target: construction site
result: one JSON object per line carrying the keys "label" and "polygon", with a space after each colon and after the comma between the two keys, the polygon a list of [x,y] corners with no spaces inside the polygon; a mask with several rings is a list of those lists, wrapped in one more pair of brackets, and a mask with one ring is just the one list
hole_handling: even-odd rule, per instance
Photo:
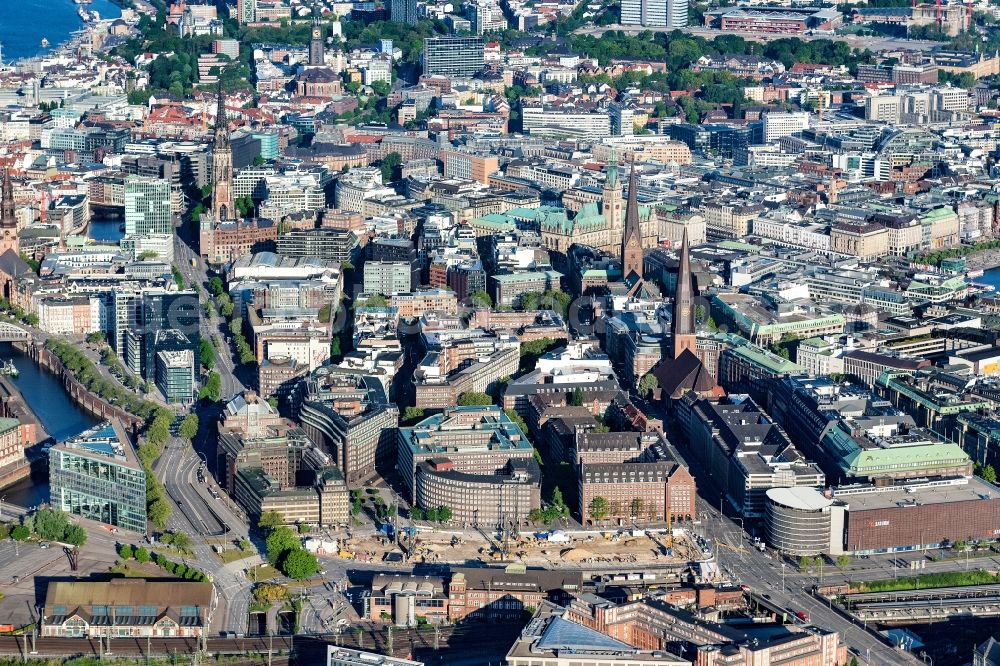
{"label": "construction site", "polygon": [[384,534],[369,536],[354,536],[342,541],[340,556],[367,562],[381,561],[414,564],[518,563],[549,568],[564,566],[582,567],[642,564],[681,565],[704,559],[709,555],[687,531],[679,529],[665,530],[613,530],[602,532],[568,532],[557,530],[549,532],[491,534],[481,531],[422,530],[413,528],[404,528],[399,531],[398,542]]}

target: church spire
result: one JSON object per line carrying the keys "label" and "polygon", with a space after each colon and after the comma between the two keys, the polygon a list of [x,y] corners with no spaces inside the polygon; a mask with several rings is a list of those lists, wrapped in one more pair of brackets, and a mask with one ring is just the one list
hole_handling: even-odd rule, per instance
{"label": "church spire", "polygon": [[232,166],[232,151],[228,124],[225,107],[225,99],[220,78],[218,93],[218,104],[214,142],[212,153],[213,205],[213,218],[217,222],[231,219],[234,210],[232,190],[233,171]]}
{"label": "church spire", "polygon": [[643,262],[642,239],[637,199],[637,193],[638,189],[634,157],[629,177],[628,196],[622,244],[622,259],[623,277],[627,280],[641,279],[643,274]]}
{"label": "church spire", "polygon": [[695,331],[693,280],[690,263],[688,236],[686,227],[683,232],[674,302],[672,327],[673,339],[673,357],[676,358],[687,348],[694,354],[697,345]]}
{"label": "church spire", "polygon": [[215,124],[214,145],[216,149],[223,148],[228,149],[230,142],[228,122],[225,107],[225,98],[222,86],[222,79],[221,74],[218,86],[218,104]]}
{"label": "church spire", "polygon": [[16,227],[16,221],[12,182],[10,176],[10,168],[4,170],[2,185],[0,188],[0,227],[5,228],[12,228]]}

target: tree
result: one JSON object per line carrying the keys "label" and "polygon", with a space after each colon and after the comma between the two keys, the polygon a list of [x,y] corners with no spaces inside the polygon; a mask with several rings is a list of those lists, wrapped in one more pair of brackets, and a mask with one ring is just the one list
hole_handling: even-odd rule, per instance
{"label": "tree", "polygon": [[208,280],[208,288],[211,293],[215,296],[219,296],[225,292],[224,284],[221,278],[216,275]]}
{"label": "tree", "polygon": [[526,437],[529,431],[526,423],[522,417],[512,408],[508,408],[503,411],[507,417],[516,424]]}
{"label": "tree", "polygon": [[272,530],[266,539],[266,549],[268,559],[272,565],[278,566],[285,554],[300,547],[298,536],[285,526]]}
{"label": "tree", "polygon": [[425,409],[413,406],[409,406],[404,409],[403,421],[408,424],[416,423],[423,419],[425,414]]}
{"label": "tree", "polygon": [[274,511],[267,511],[262,514],[258,522],[258,527],[266,533],[283,526],[285,523],[283,517],[278,513]]}
{"label": "tree", "polygon": [[365,300],[363,307],[388,307],[388,302],[384,295],[378,294],[373,294]]}
{"label": "tree", "polygon": [[578,387],[573,390],[569,403],[572,406],[583,406],[583,392],[581,388]]}
{"label": "tree", "polygon": [[608,516],[609,510],[609,505],[607,500],[601,496],[596,496],[591,501],[589,505],[589,511],[592,518],[596,521],[602,520]]}
{"label": "tree", "polygon": [[40,538],[47,540],[60,540],[64,537],[68,524],[68,517],[64,512],[51,509],[42,509],[35,513],[34,519],[33,528]]}
{"label": "tree", "polygon": [[181,437],[190,441],[194,439],[198,432],[199,428],[199,417],[195,414],[188,414],[183,419],[178,429],[178,433]]}
{"label": "tree", "polygon": [[187,551],[191,549],[193,545],[193,542],[190,536],[183,532],[172,532],[172,545],[180,551]]}
{"label": "tree", "polygon": [[437,517],[439,522],[449,522],[453,516],[453,512],[451,508],[446,506],[438,507],[437,513]]}
{"label": "tree", "polygon": [[341,347],[340,338],[336,335],[331,339],[330,353],[331,359],[339,361],[343,355]]}
{"label": "tree", "polygon": [[493,404],[493,398],[487,394],[479,392],[472,391],[461,394],[458,399],[458,406],[487,406]]}
{"label": "tree", "polygon": [[810,570],[813,565],[813,558],[804,555],[800,557],[799,566],[800,570],[806,571]]}
{"label": "tree", "polygon": [[199,344],[199,358],[201,365],[205,367],[209,371],[213,369],[215,360],[215,351],[211,342],[207,337],[201,337]]}
{"label": "tree", "polygon": [[491,308],[493,305],[493,301],[489,294],[483,290],[478,290],[469,296],[470,303],[473,307],[482,308]]}
{"label": "tree", "polygon": [[26,526],[22,525],[18,525],[12,529],[10,533],[10,537],[16,541],[22,542],[26,540],[30,537],[30,532]]}
{"label": "tree", "polygon": [[143,546],[138,546],[135,551],[135,558],[138,563],[144,564],[150,561],[150,555],[147,549]]}
{"label": "tree", "polygon": [[62,538],[62,541],[76,546],[81,546],[85,544],[88,536],[86,530],[81,526],[77,524],[70,524],[66,529]]}
{"label": "tree", "polygon": [[659,382],[656,376],[652,372],[648,372],[639,380],[638,388],[640,395],[649,397],[659,386]]}
{"label": "tree", "polygon": [[844,553],[837,556],[835,561],[837,566],[842,569],[849,565],[851,560],[850,555]]}
{"label": "tree", "polygon": [[166,522],[172,513],[172,508],[164,499],[158,498],[150,504],[147,511],[149,519],[157,528],[162,529],[166,526]]}
{"label": "tree", "polygon": [[213,402],[218,402],[221,398],[221,376],[217,373],[211,372],[208,377],[199,394],[199,399],[204,401]]}
{"label": "tree", "polygon": [[127,544],[122,544],[119,548],[119,556],[124,560],[129,560],[133,558],[133,549],[131,545]]}
{"label": "tree", "polygon": [[989,483],[994,484],[997,482],[997,474],[995,468],[991,464],[987,464],[982,470],[981,477]]}
{"label": "tree", "polygon": [[388,183],[393,182],[399,179],[401,172],[402,159],[400,154],[396,152],[391,152],[380,162],[380,168],[383,182]]}
{"label": "tree", "polygon": [[644,506],[644,502],[641,498],[637,497],[632,499],[631,506],[632,516],[635,517],[641,516],[640,515]]}
{"label": "tree", "polygon": [[319,567],[317,559],[315,555],[301,548],[288,551],[283,560],[281,569],[284,574],[295,580],[301,580],[309,578],[313,576],[319,571]]}
{"label": "tree", "polygon": [[309,524],[301,522],[297,524],[297,529],[299,534],[302,535],[308,534],[310,532],[310,528]]}

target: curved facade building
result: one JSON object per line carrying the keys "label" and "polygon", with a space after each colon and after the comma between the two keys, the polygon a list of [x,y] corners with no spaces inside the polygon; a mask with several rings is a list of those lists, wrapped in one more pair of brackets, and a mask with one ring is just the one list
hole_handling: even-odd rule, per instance
{"label": "curved facade building", "polygon": [[293,416],[312,440],[333,457],[347,484],[353,488],[377,476],[389,473],[395,467],[395,446],[398,411],[395,405],[389,401],[379,377],[339,371],[323,366],[299,384],[293,398]]}
{"label": "curved facade building", "polygon": [[843,552],[842,537],[844,530],[844,505],[825,495],[818,489],[805,487],[771,488],[766,492],[765,513],[767,542],[774,548],[788,555],[816,555],[821,553],[836,554]]}
{"label": "curved facade building", "polygon": [[540,468],[533,458],[511,459],[501,472],[493,474],[481,474],[461,472],[454,469],[451,461],[445,458],[437,458],[418,464],[416,473],[415,505],[425,509],[447,507],[452,510],[452,522],[489,528],[498,527],[512,521],[516,524],[524,523],[532,509],[540,508]]}

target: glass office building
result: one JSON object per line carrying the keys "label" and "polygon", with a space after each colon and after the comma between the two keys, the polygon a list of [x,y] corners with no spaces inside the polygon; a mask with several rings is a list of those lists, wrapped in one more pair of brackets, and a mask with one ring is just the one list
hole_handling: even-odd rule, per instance
{"label": "glass office building", "polygon": [[51,503],[53,507],[78,516],[136,532],[145,533],[147,528],[146,505],[146,474],[139,462],[129,437],[119,421],[104,423],[72,439],[52,447],[49,454]]}

